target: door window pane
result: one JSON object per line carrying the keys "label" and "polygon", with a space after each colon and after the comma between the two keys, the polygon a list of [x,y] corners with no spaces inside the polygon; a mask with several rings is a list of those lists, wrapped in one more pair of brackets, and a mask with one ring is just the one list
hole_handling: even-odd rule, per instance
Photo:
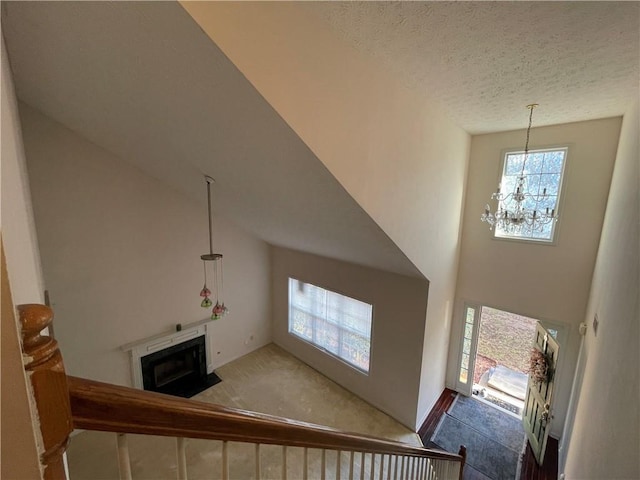
{"label": "door window pane", "polygon": [[476,309],[471,307],[465,307],[465,314],[464,335],[461,347],[459,378],[459,382],[465,384],[467,383],[472,343],[472,339],[474,327]]}

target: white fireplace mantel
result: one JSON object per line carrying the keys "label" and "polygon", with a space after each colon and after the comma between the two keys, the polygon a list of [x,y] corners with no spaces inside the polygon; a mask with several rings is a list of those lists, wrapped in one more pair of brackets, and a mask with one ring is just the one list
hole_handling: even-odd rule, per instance
{"label": "white fireplace mantel", "polygon": [[141,358],[152,353],[174,346],[200,336],[204,335],[205,339],[207,366],[207,374],[213,373],[213,366],[210,362],[211,342],[209,325],[212,321],[208,319],[192,323],[184,326],[180,331],[176,331],[159,334],[132,342],[119,347],[124,352],[130,352],[132,377],[132,380],[134,388],[143,389]]}

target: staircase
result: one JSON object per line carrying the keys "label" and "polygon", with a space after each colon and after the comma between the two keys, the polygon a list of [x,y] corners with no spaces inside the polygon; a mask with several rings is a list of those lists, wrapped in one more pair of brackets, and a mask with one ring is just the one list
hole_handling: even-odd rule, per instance
{"label": "staircase", "polygon": [[211,443],[211,451],[216,453],[206,477],[226,480],[240,478],[324,479],[415,480],[461,480],[465,457],[464,446],[458,455],[278,417],[73,377],[66,375],[61,355],[55,340],[39,333],[53,320],[53,313],[47,306],[31,304],[18,306],[22,330],[25,367],[32,384],[40,425],[43,449],[41,459],[44,479],[66,479],[63,456],[73,429],[113,432],[118,455],[121,479],[133,479],[128,443],[130,434],[153,435],[175,438],[175,470],[170,474],[180,480],[187,480],[189,472],[189,439],[205,440]]}

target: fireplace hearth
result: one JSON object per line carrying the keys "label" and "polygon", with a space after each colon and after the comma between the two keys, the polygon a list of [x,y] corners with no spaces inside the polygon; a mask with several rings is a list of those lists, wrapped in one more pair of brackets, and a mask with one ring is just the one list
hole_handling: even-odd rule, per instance
{"label": "fireplace hearth", "polygon": [[207,374],[205,336],[202,335],[192,339],[144,356],[140,358],[142,373],[143,389],[188,398],[189,398],[221,381],[215,373]]}

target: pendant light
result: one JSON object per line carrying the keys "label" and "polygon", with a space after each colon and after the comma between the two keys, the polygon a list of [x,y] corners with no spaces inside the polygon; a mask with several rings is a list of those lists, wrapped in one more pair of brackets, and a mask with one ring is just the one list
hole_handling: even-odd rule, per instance
{"label": "pendant light", "polygon": [[[212,310],[211,319],[216,320],[228,313],[228,309],[225,305],[223,300],[224,290],[223,258],[222,254],[213,252],[213,241],[211,185],[215,181],[212,177],[205,175],[207,187],[208,217],[209,245],[209,253],[200,256],[203,262],[204,276],[204,285],[200,293],[203,298],[201,302],[201,307],[206,308],[213,306]],[[212,291],[208,288],[207,283],[208,271],[212,272],[213,285],[213,292],[215,295],[215,306],[210,298]]]}

